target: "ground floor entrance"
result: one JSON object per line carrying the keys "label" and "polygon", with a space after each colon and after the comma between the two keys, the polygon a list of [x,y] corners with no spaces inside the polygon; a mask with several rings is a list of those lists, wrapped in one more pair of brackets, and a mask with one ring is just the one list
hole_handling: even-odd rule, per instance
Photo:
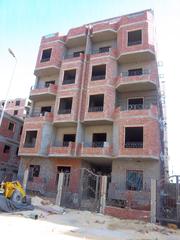
{"label": "ground floor entrance", "polygon": [[70,171],[72,172],[67,173],[67,172],[63,174],[63,182],[62,191],[61,202],[61,206],[69,208],[72,208],[85,210],[94,211],[98,212],[100,207],[100,195],[101,179],[102,175],[98,175],[88,169],[84,168],[79,168],[81,169],[74,169]]}

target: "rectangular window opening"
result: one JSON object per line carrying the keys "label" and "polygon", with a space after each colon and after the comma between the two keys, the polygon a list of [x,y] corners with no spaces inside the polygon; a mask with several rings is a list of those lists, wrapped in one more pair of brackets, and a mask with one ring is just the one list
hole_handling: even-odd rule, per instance
{"label": "rectangular window opening", "polygon": [[10,151],[10,146],[9,145],[5,145],[3,151],[3,153],[9,153]]}
{"label": "rectangular window opening", "polygon": [[64,134],[63,139],[63,145],[64,147],[68,147],[69,146],[69,142],[75,142],[76,135],[74,134]]}
{"label": "rectangular window opening", "polygon": [[51,106],[45,106],[41,107],[41,112],[42,116],[44,116],[46,112],[51,112]]}
{"label": "rectangular window opening", "polygon": [[25,140],[24,147],[28,148],[32,148],[35,147],[37,135],[37,131],[26,131],[26,135]]}
{"label": "rectangular window opening", "polygon": [[128,99],[128,110],[136,110],[143,109],[143,98],[136,98],[132,99]]}
{"label": "rectangular window opening", "polygon": [[14,127],[14,123],[10,122],[8,128],[8,130],[13,131]]}
{"label": "rectangular window opening", "polygon": [[105,65],[101,65],[93,66],[92,69],[92,75],[91,80],[93,81],[98,80],[102,80],[106,78],[106,65],[104,64]]}
{"label": "rectangular window opening", "polygon": [[137,45],[142,43],[142,30],[135,30],[137,31],[132,31],[128,32],[128,46]]}
{"label": "rectangular window opening", "polygon": [[91,112],[101,112],[103,111],[104,101],[104,94],[99,94],[101,95],[91,95],[89,101],[89,107],[88,111]]}
{"label": "rectangular window opening", "polygon": [[45,62],[49,61],[51,56],[52,48],[48,49],[43,50],[41,60],[41,62]]}
{"label": "rectangular window opening", "polygon": [[126,127],[125,130],[125,148],[143,148],[143,127]]}
{"label": "rectangular window opening", "polygon": [[93,137],[92,141],[93,139],[92,146],[93,147],[104,147],[104,142],[106,142],[107,134],[105,133],[95,133],[94,132]]}
{"label": "rectangular window opening", "polygon": [[15,106],[20,106],[20,100],[18,100],[15,102]]}
{"label": "rectangular window opening", "polygon": [[13,116],[14,114],[14,116],[18,115],[18,110],[14,110]]}
{"label": "rectangular window opening", "polygon": [[30,165],[29,168],[29,172],[28,181],[32,181],[33,183],[34,178],[39,177],[40,169],[40,165]]}
{"label": "rectangular window opening", "polygon": [[59,109],[58,114],[69,114],[71,113],[72,105],[72,100],[73,98],[71,97],[69,98],[61,98],[60,101]]}
{"label": "rectangular window opening", "polygon": [[52,85],[55,84],[55,80],[50,80],[52,81],[46,81],[45,84],[46,89],[47,88],[52,84]]}
{"label": "rectangular window opening", "polygon": [[64,76],[62,85],[63,84],[64,85],[68,84],[72,84],[75,83],[76,71],[76,69],[72,69],[74,70],[68,70],[64,71]]}
{"label": "rectangular window opening", "polygon": [[143,171],[131,170],[127,170],[126,175],[126,188],[127,190],[136,191],[142,191],[143,189]]}

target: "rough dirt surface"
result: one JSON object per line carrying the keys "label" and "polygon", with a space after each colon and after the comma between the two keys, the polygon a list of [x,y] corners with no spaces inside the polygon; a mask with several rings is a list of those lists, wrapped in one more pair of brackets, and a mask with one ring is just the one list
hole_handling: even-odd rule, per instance
{"label": "rough dirt surface", "polygon": [[[122,220],[112,217],[86,211],[81,211],[66,209],[53,205],[50,201],[42,199],[38,197],[33,197],[32,202],[36,207],[36,209],[32,211],[27,211],[10,214],[8,213],[0,213],[0,237],[7,240],[18,239],[18,240],[25,239],[29,240],[30,239],[57,240],[55,239],[71,240],[84,239],[88,240],[92,239],[103,240],[109,239],[110,240],[160,240],[180,240],[180,229],[176,230],[171,229],[157,225],[134,220]],[[38,219],[36,221],[33,217],[38,215]]]}

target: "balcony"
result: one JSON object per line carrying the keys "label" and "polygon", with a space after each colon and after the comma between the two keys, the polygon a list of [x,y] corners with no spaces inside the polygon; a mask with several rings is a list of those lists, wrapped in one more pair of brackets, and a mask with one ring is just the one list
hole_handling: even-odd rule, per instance
{"label": "balcony", "polygon": [[46,112],[34,111],[26,117],[25,121],[28,122],[36,122],[40,121],[41,122],[46,122],[44,121],[48,122],[52,122],[53,120],[53,113],[51,112]]}
{"label": "balcony", "polygon": [[84,58],[84,53],[80,53],[78,54],[72,53],[74,54],[68,54],[64,56],[64,61],[63,59],[64,62],[73,61],[83,60]]}
{"label": "balcony", "polygon": [[67,35],[66,41],[66,45],[69,49],[71,47],[82,46],[84,45],[85,47],[86,39],[86,34],[87,30],[85,26],[81,26],[81,27],[74,28],[69,30],[68,34]]}
{"label": "balcony", "polygon": [[108,157],[112,155],[112,146],[107,142],[95,142],[91,143],[82,143],[81,148],[81,154],[82,156],[91,157]]}
{"label": "balcony", "polygon": [[140,116],[146,118],[152,118],[157,119],[158,117],[158,109],[156,105],[144,105],[144,104],[140,106],[139,105],[135,107],[136,106],[131,106],[131,109],[123,109],[120,107],[116,108],[113,115],[115,119],[119,118],[120,119],[133,118],[139,118]]}
{"label": "balcony", "polygon": [[77,121],[77,112],[75,112],[71,109],[62,109],[60,113],[59,111],[58,114],[54,114],[54,121],[53,119],[55,126],[75,126]]}
{"label": "balcony", "polygon": [[42,38],[37,60],[34,72],[35,75],[39,77],[40,76],[54,75],[59,73],[61,60],[62,59],[64,48],[63,50],[64,44],[63,39],[56,34],[52,36],[46,36]]}
{"label": "balcony", "polygon": [[75,151],[75,143],[73,142],[65,142],[63,143],[54,143],[51,147],[50,145],[49,152],[49,157],[67,156],[73,156]]}
{"label": "balcony", "polygon": [[138,75],[128,76],[128,74],[127,72],[123,72],[115,79],[115,83],[116,89],[120,92],[139,91],[154,90],[156,89],[157,81],[157,74],[153,73],[149,73],[151,72],[149,70],[145,70],[141,73],[143,74]]}
{"label": "balcony", "polygon": [[102,56],[107,57],[111,56],[112,57],[116,57],[117,53],[117,50],[114,48],[107,48],[107,49],[103,51],[104,50],[97,49],[93,50],[90,57],[91,59],[95,59],[94,58]]}
{"label": "balcony", "polygon": [[33,100],[37,101],[42,100],[51,100],[56,98],[57,89],[57,85],[55,84],[50,84],[50,85],[46,87],[47,86],[37,86],[33,88],[31,88],[30,95],[30,99]]}
{"label": "balcony", "polygon": [[92,34],[92,38],[93,42],[107,41],[115,39],[117,34],[117,23],[103,22],[93,25]]}

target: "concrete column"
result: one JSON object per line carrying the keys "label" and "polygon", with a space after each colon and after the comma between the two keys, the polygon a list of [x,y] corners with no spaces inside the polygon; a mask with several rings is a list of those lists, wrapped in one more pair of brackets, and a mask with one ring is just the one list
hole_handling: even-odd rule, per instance
{"label": "concrete column", "polygon": [[64,173],[59,173],[58,185],[56,199],[56,205],[60,206],[61,202],[62,193],[63,181],[64,177]]}
{"label": "concrete column", "polygon": [[84,127],[82,123],[80,122],[78,122],[77,125],[76,140],[77,143],[80,143],[84,141]]}
{"label": "concrete column", "polygon": [[29,171],[29,167],[27,167],[24,172],[23,183],[23,187],[25,191],[26,189],[26,188],[28,180]]}
{"label": "concrete column", "polygon": [[87,54],[91,54],[92,50],[92,42],[90,34],[91,36],[91,31],[89,26],[87,37],[86,40],[86,46],[85,53]]}
{"label": "concrete column", "polygon": [[151,223],[156,223],[156,181],[155,179],[151,179]]}
{"label": "concrete column", "polygon": [[119,124],[118,124],[115,122],[113,122],[113,140],[112,138],[113,146],[113,155],[117,155],[119,151],[119,135],[120,137],[119,130]]}
{"label": "concrete column", "polygon": [[100,213],[104,214],[105,209],[106,205],[106,198],[107,184],[107,176],[102,176],[101,188],[100,191],[101,191],[100,194]]}

